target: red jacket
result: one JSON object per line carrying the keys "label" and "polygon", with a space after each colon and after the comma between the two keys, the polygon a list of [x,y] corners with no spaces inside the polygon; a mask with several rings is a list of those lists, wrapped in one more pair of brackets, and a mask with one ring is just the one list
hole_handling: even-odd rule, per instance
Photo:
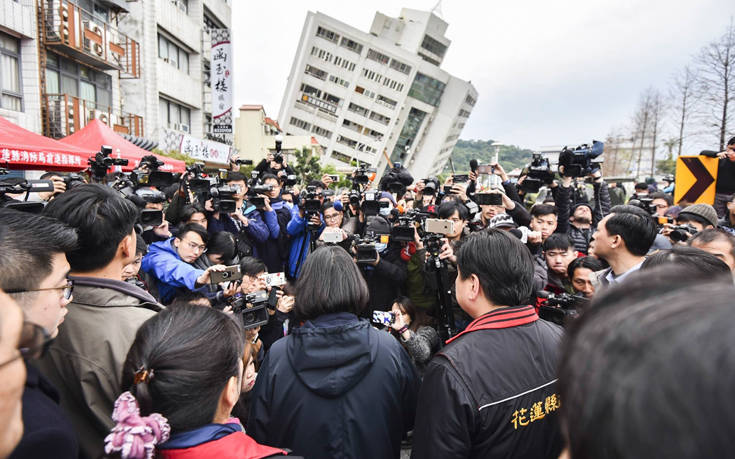
{"label": "red jacket", "polygon": [[200,444],[189,448],[158,450],[157,457],[161,459],[208,459],[212,458],[223,459],[233,458],[244,459],[252,459],[265,458],[273,456],[288,455],[287,451],[259,444],[249,436],[243,432],[234,432],[219,439]]}

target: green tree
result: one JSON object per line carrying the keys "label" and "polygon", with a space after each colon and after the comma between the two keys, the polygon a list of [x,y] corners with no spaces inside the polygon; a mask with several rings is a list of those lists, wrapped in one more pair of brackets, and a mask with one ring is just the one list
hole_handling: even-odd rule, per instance
{"label": "green tree", "polygon": [[293,167],[296,174],[300,179],[302,186],[312,180],[319,180],[322,175],[322,168],[318,156],[314,156],[308,148],[304,147],[301,151],[296,153],[296,163]]}
{"label": "green tree", "polygon": [[[458,140],[451,155],[451,159],[456,173],[465,173],[469,171],[469,164],[470,160],[475,159],[481,164],[489,164],[494,158],[496,150],[498,150],[498,160],[505,170],[509,172],[516,168],[521,168],[530,162],[533,152],[530,150],[511,145],[501,145],[497,147],[493,145],[494,140]],[[446,173],[451,173],[451,167],[448,162],[443,172]]]}

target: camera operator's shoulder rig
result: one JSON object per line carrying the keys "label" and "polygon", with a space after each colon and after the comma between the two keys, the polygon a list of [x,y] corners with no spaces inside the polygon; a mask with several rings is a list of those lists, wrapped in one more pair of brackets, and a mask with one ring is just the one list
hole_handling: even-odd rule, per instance
{"label": "camera operator's shoulder rig", "polygon": [[577,294],[572,295],[567,293],[558,294],[550,293],[546,291],[541,291],[537,293],[537,302],[536,307],[540,318],[557,324],[565,327],[569,322],[577,318],[582,310],[589,305],[589,299],[581,295]]}

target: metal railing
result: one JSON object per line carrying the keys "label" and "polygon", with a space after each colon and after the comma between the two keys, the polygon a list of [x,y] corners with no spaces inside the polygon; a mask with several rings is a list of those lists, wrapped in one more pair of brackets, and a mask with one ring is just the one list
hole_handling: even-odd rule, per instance
{"label": "metal railing", "polygon": [[112,108],[66,94],[45,94],[43,98],[44,111],[43,122],[43,134],[49,137],[61,138],[72,134],[85,126],[93,119],[98,119],[110,127],[116,132],[122,134],[128,134],[140,137],[144,136],[143,117],[123,112],[114,112]]}
{"label": "metal railing", "polygon": [[38,5],[42,10],[44,20],[43,35],[42,39],[44,44],[51,47],[56,47],[80,61],[105,70],[119,70],[121,78],[139,78],[141,53],[139,43],[121,32],[116,28],[70,1],[66,0],[41,0]]}

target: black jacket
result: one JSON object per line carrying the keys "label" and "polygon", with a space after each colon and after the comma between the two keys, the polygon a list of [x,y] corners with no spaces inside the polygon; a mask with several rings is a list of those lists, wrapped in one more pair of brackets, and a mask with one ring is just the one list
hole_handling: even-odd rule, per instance
{"label": "black jacket", "polygon": [[367,322],[348,312],[324,315],[297,328],[289,336],[274,343],[261,366],[252,395],[247,433],[260,443],[291,449],[294,454],[312,458],[399,458],[401,438],[413,425],[418,379],[408,355],[395,338],[370,326]]}
{"label": "black jacket", "polygon": [[454,338],[436,355],[427,368],[420,392],[413,441],[412,458],[545,458],[558,457],[563,445],[556,414],[561,402],[556,394],[556,367],[563,330],[556,325],[539,319],[531,305],[499,309],[484,315],[472,322],[465,331]]}
{"label": "black jacket", "polygon": [[386,311],[390,310],[394,300],[400,295],[403,290],[408,276],[407,263],[401,257],[401,248],[400,244],[390,243],[386,251],[380,254],[380,258],[377,266],[367,265],[361,265],[360,269],[367,283],[370,295],[369,310],[365,311],[366,317],[370,314],[372,310],[381,310]]}
{"label": "black jacket", "polygon": [[25,387],[22,399],[22,408],[24,431],[20,442],[9,457],[26,459],[39,458],[77,458],[79,453],[79,444],[78,439],[70,420],[64,413],[59,405],[59,393],[51,383],[33,365],[26,363],[27,375]]}

